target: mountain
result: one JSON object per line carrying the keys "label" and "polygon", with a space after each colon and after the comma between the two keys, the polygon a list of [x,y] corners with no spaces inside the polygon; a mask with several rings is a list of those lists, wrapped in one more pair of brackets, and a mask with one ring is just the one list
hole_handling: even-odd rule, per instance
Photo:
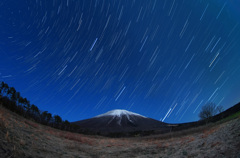
{"label": "mountain", "polygon": [[98,134],[107,135],[111,133],[124,133],[140,131],[150,131],[158,129],[158,130],[161,129],[165,130],[167,127],[168,129],[167,124],[150,118],[143,116],[139,114],[135,113],[125,110],[116,109],[89,119],[78,121],[72,123],[78,125],[80,128],[80,132],[98,133]]}

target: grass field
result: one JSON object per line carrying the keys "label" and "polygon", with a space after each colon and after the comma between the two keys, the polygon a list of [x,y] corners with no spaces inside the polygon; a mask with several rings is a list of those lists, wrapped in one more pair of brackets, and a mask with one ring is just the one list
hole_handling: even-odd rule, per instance
{"label": "grass field", "polygon": [[186,130],[159,135],[155,135],[144,137],[122,138],[109,138],[98,136],[90,136],[62,131],[39,124],[21,117],[14,113],[0,106],[0,157],[33,158],[47,157],[51,158],[56,157],[70,158],[95,157],[124,157],[122,158],[131,157],[158,157],[197,157],[201,158],[206,157],[213,157],[217,158],[226,157],[240,157],[240,112],[230,116],[222,121]]}

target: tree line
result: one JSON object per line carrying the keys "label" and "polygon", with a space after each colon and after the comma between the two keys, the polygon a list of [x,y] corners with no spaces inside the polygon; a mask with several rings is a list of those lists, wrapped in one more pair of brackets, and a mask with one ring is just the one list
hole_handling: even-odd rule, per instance
{"label": "tree line", "polygon": [[7,83],[3,82],[1,82],[0,87],[0,104],[1,104],[8,109],[26,118],[31,119],[35,121],[44,125],[47,125],[58,129],[70,131],[76,131],[77,127],[76,125],[72,124],[67,120],[63,120],[59,115],[53,115],[47,111],[41,111],[36,105],[32,104],[30,104],[30,101],[26,98],[22,97],[19,92],[16,91],[14,87],[9,87]]}

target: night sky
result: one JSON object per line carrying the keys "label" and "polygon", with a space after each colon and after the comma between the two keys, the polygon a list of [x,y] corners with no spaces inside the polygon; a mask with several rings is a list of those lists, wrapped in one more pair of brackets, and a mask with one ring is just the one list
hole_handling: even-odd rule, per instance
{"label": "night sky", "polygon": [[240,0],[123,0],[0,0],[0,80],[5,82],[14,87],[33,104],[37,105],[42,110],[48,111],[70,121],[75,121],[89,118],[114,109],[125,109],[149,117],[169,123],[176,123],[194,121],[198,120],[198,114],[204,104],[212,102],[227,109],[240,101]]}

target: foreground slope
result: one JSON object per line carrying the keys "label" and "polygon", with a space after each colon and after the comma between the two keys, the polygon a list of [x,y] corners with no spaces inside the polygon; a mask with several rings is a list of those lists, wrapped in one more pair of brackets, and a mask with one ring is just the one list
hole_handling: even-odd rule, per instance
{"label": "foreground slope", "polygon": [[160,135],[156,135],[147,137],[125,138],[118,139],[95,136],[88,136],[62,131],[38,124],[23,118],[7,110],[0,106],[0,157],[22,157],[20,158],[31,157],[35,158],[42,157],[64,157],[62,158],[79,157],[131,157],[200,157],[198,158],[207,157],[239,157],[240,145],[240,119],[239,114],[229,121],[220,122],[183,131]]}

